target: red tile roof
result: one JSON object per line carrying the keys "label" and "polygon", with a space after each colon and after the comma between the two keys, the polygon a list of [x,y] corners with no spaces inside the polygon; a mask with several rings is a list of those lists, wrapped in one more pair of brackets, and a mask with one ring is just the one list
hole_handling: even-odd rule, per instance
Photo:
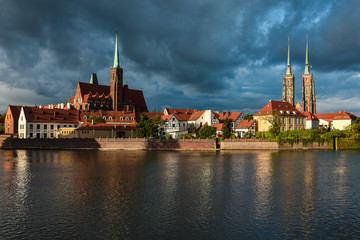
{"label": "red tile roof", "polygon": [[128,86],[129,85],[124,85],[123,88],[123,101],[125,105],[134,105],[138,108],[145,109],[147,110],[147,107],[144,96],[142,91],[140,90],[129,89]]}
{"label": "red tile roof", "polygon": [[344,111],[340,111],[337,113],[318,113],[314,115],[319,119],[325,120],[326,121],[331,122],[334,120],[355,120],[357,117],[352,113],[351,113]]}
{"label": "red tile roof", "polygon": [[246,119],[248,120],[244,120],[240,122],[236,128],[237,129],[249,129],[256,121],[252,119]]}
{"label": "red tile roof", "polygon": [[114,129],[121,130],[135,130],[136,128],[136,124],[110,124],[106,123],[92,124],[88,122],[84,122],[78,129],[79,130],[110,130]]}
{"label": "red tile roof", "polygon": [[47,123],[45,122],[54,123],[78,123],[79,119],[79,111],[77,110],[52,109],[47,109],[34,107],[23,107],[25,115],[26,121],[29,122],[42,122]]}
{"label": "red tile roof", "polygon": [[194,121],[201,117],[201,115],[206,111],[204,110],[202,111],[194,111],[191,116],[190,115],[189,121]]}
{"label": "red tile roof", "polygon": [[13,118],[16,122],[19,118],[22,106],[17,106],[9,105],[11,112],[13,116]]}
{"label": "red tile roof", "polygon": [[304,117],[304,115],[300,112],[291,104],[287,102],[278,101],[270,100],[259,112],[254,115],[256,116],[267,115],[271,115],[290,116],[300,116]]}
{"label": "red tile roof", "polygon": [[319,120],[316,115],[310,112],[303,112],[303,114],[307,117],[306,120],[310,120],[317,121]]}
{"label": "red tile roof", "polygon": [[[108,111],[98,110],[100,111],[88,112],[81,112],[80,117],[80,121],[84,121],[88,119],[90,116],[103,117],[101,118],[105,117],[106,118],[106,122],[115,122],[128,123],[132,123],[136,124],[137,122],[137,118],[136,113],[132,112],[122,111]],[[83,118],[86,117],[86,119]]]}
{"label": "red tile roof", "polygon": [[225,112],[221,113],[215,114],[217,117],[219,121],[223,121],[227,118],[232,122],[236,121],[236,119],[237,119],[241,116],[242,112]]}
{"label": "red tile roof", "polygon": [[79,82],[79,84],[82,97],[83,96],[90,93],[94,94],[98,93],[100,95],[104,94],[105,95],[109,95],[110,93],[110,86],[101,85],[95,84],[86,83],[82,82]]}
{"label": "red tile roof", "polygon": [[190,114],[194,112],[194,110],[192,109],[181,109],[169,108],[165,108],[164,110],[165,113],[165,109],[166,109],[169,115],[172,114]]}
{"label": "red tile roof", "polygon": [[222,131],[223,129],[223,125],[225,124],[222,123],[218,123],[220,124],[214,124],[213,128],[214,126],[217,130],[218,131]]}
{"label": "red tile roof", "polygon": [[69,101],[69,103],[74,104],[74,100],[75,96],[72,96]]}

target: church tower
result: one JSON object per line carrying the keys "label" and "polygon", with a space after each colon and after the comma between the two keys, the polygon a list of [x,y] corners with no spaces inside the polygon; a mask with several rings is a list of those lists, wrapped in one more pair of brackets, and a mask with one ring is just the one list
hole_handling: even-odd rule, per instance
{"label": "church tower", "polygon": [[315,91],[313,75],[314,74],[310,73],[309,56],[308,40],[308,36],[307,35],[306,42],[306,49],[305,68],[304,72],[302,75],[302,110],[303,112],[307,112],[316,113],[316,104]]}
{"label": "church tower", "polygon": [[290,41],[288,37],[288,48],[287,63],[287,67],[286,74],[284,74],[283,79],[283,84],[282,101],[284,102],[288,102],[294,106],[294,95],[295,91],[294,80],[294,74],[292,74],[291,69],[290,50]]}
{"label": "church tower", "polygon": [[118,41],[118,36],[116,32],[115,50],[114,59],[114,64],[110,72],[110,96],[112,100],[112,110],[114,111],[118,111],[122,110],[122,106],[123,80],[123,68],[121,68],[119,62]]}

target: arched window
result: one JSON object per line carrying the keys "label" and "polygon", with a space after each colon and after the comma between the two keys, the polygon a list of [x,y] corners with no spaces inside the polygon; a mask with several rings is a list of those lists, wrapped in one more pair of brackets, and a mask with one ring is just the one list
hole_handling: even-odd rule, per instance
{"label": "arched window", "polygon": [[109,120],[112,120],[113,119],[111,115],[109,118]]}
{"label": "arched window", "polygon": [[120,120],[123,120],[123,117],[120,117]]}

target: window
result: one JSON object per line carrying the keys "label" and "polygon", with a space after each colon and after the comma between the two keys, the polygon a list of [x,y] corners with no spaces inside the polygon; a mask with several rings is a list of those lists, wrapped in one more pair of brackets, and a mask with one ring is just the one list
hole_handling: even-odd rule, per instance
{"label": "window", "polygon": [[57,125],[57,129],[60,129],[60,125]]}
{"label": "window", "polygon": [[47,125],[45,123],[44,127],[44,130],[47,130]]}
{"label": "window", "polygon": [[172,127],[175,128],[175,124],[172,124]]}
{"label": "window", "polygon": [[24,133],[20,133],[20,138],[24,138]]}
{"label": "window", "polygon": [[127,118],[126,116],[126,120],[129,120],[128,116]]}
{"label": "window", "polygon": [[282,132],[286,131],[285,130],[285,127],[282,127]]}
{"label": "window", "polygon": [[123,117],[120,117],[120,120],[123,120]]}
{"label": "window", "polygon": [[113,119],[111,115],[109,118],[109,120],[112,120]]}
{"label": "window", "polygon": [[289,124],[291,124],[291,118],[289,118]]}
{"label": "window", "polygon": [[67,127],[67,125],[64,125],[64,127]]}
{"label": "window", "polygon": [[47,133],[44,133],[44,138],[47,138]]}
{"label": "window", "polygon": [[22,123],[20,126],[20,129],[24,129],[24,125]]}
{"label": "window", "polygon": [[40,130],[40,124],[37,124],[37,129]]}
{"label": "window", "polygon": [[295,124],[297,124],[297,118],[295,118]]}
{"label": "window", "polygon": [[132,117],[131,120],[134,120],[134,117]]}
{"label": "window", "polygon": [[52,125],[51,124],[50,129],[54,129],[54,125]]}
{"label": "window", "polygon": [[21,116],[21,121],[23,121],[23,116]]}
{"label": "window", "polygon": [[87,116],[85,116],[82,118],[86,120],[87,118]]}
{"label": "window", "polygon": [[52,139],[54,137],[54,133],[51,133],[50,136]]}
{"label": "window", "polygon": [[31,131],[29,135],[31,139],[32,137],[33,139],[33,133]]}
{"label": "window", "polygon": [[106,116],[104,116],[103,119],[106,120]]}
{"label": "window", "polygon": [[30,130],[33,130],[33,124],[30,124],[29,126]]}

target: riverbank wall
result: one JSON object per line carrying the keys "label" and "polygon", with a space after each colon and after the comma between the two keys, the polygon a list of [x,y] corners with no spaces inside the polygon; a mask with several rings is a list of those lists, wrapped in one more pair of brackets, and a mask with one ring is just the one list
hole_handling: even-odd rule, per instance
{"label": "riverbank wall", "polygon": [[310,143],[305,145],[301,142],[293,145],[287,143],[281,145],[276,142],[273,142],[263,141],[259,139],[226,139],[220,143],[220,149],[223,150],[279,150],[306,150],[315,149],[313,150],[320,149],[329,149],[329,145],[325,143],[321,145],[317,143]]}
{"label": "riverbank wall", "polygon": [[0,146],[4,149],[113,149],[136,150],[216,150],[216,143],[211,139],[155,139],[133,138],[97,138],[81,139],[77,138],[69,139],[23,139],[13,138],[4,135],[0,137]]}

